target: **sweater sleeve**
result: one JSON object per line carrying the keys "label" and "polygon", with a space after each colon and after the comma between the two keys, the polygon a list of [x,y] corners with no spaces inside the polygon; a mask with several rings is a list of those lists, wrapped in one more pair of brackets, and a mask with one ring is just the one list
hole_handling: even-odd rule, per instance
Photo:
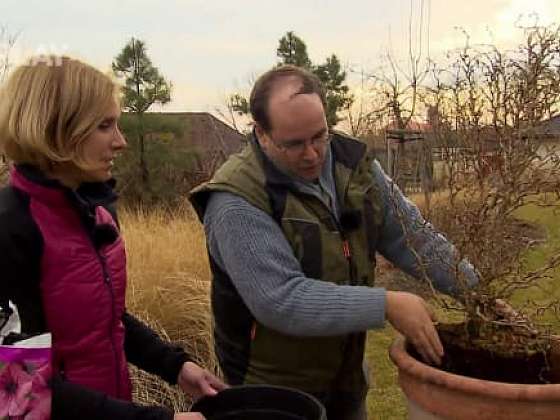
{"label": "sweater sleeve", "polygon": [[41,293],[39,285],[40,273],[40,265],[43,243],[41,235],[30,215],[28,205],[28,199],[22,194],[11,188],[0,189],[0,295],[1,299],[0,306],[5,306],[9,300],[16,305],[20,317],[22,332],[22,337],[43,333],[46,329],[43,311]]}
{"label": "sweater sleeve", "polygon": [[241,197],[225,192],[213,192],[209,200],[204,221],[210,255],[219,267],[228,274],[237,290],[254,317],[262,324],[286,334],[304,336],[324,336],[345,334],[384,326],[385,289],[360,286],[339,285],[306,277],[286,238],[277,224],[267,214],[251,205]]}
{"label": "sweater sleeve", "polygon": [[169,383],[173,385],[177,383],[177,379],[182,366],[189,358],[185,351],[180,346],[176,346],[163,341],[153,330],[129,313],[125,313],[122,319],[125,329],[125,353],[128,361],[141,369],[153,374],[156,374]]}
{"label": "sweater sleeve", "polygon": [[461,285],[456,277],[456,267],[469,288],[478,283],[478,276],[473,266],[465,259],[459,261],[456,249],[443,235],[434,229],[433,225],[424,220],[417,206],[404,195],[396,184],[386,175],[376,160],[373,167],[374,176],[381,193],[384,219],[378,244],[378,251],[397,267],[416,278],[422,278],[422,274],[416,257],[411,249],[412,246],[425,268],[426,273],[436,289],[450,295],[456,295],[460,290]]}
{"label": "sweater sleeve", "polygon": [[127,420],[173,420],[174,414],[171,410],[162,407],[148,406],[144,406],[134,403],[111,398],[104,394],[64,380],[57,376],[53,379],[52,386],[52,407],[51,418],[54,420],[73,420],[77,419],[84,420],[112,419]]}

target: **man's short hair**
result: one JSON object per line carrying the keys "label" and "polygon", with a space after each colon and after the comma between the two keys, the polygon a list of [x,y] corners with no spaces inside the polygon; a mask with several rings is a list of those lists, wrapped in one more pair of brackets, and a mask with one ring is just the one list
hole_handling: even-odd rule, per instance
{"label": "man's short hair", "polygon": [[49,171],[56,163],[69,162],[80,163],[84,158],[81,151],[83,141],[95,130],[117,98],[118,88],[111,78],[89,65],[68,57],[51,56],[33,58],[13,71],[0,91],[0,150],[11,162],[31,164],[40,168],[44,171]]}
{"label": "man's short hair", "polygon": [[272,69],[261,75],[257,80],[254,85],[250,95],[250,111],[254,122],[260,126],[260,128],[267,132],[271,129],[270,117],[268,111],[269,99],[276,86],[282,81],[289,79],[294,79],[301,82],[301,87],[297,94],[317,94],[326,110],[326,99],[324,89],[320,80],[315,74],[306,69],[292,65],[283,65]]}

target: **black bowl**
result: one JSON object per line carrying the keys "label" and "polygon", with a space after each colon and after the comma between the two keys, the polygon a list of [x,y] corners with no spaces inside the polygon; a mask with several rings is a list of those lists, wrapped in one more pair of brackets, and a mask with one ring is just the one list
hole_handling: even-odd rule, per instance
{"label": "black bowl", "polygon": [[198,401],[192,406],[191,411],[200,412],[209,420],[326,420],[325,408],[317,399],[306,393],[290,388],[267,385],[243,385],[229,388],[212,397],[205,397]]}

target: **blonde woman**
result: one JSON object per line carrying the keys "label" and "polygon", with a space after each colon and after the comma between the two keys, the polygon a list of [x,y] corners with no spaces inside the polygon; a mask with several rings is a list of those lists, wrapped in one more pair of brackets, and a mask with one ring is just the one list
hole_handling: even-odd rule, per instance
{"label": "blonde woman", "polygon": [[224,387],[223,383],[209,372],[192,363],[184,350],[161,341],[154,332],[127,312],[125,307],[126,261],[125,251],[116,220],[114,206],[115,198],[111,173],[116,155],[127,146],[118,126],[120,113],[116,87],[109,77],[88,65],[67,57],[41,57],[15,69],[0,92],[0,149],[12,164],[9,186],[0,191],[0,305],[5,309],[9,300],[16,306],[21,322],[21,334],[7,336],[5,341],[51,332],[53,341],[52,419],[202,419],[202,415],[195,413],[174,413],[162,407],[144,407],[131,402],[131,387],[127,365],[128,361],[147,371],[158,375],[172,384],[177,383],[188,394],[194,397],[213,395]]}

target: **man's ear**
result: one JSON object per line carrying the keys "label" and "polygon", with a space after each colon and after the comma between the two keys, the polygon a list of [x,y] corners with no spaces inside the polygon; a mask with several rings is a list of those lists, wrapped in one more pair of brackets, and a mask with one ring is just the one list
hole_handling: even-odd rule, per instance
{"label": "man's ear", "polygon": [[255,124],[255,131],[256,135],[260,142],[262,138],[263,138],[265,133],[261,126],[259,124]]}
{"label": "man's ear", "polygon": [[256,124],[255,127],[255,133],[258,141],[260,145],[265,150],[268,146],[268,137],[265,132],[260,125]]}

